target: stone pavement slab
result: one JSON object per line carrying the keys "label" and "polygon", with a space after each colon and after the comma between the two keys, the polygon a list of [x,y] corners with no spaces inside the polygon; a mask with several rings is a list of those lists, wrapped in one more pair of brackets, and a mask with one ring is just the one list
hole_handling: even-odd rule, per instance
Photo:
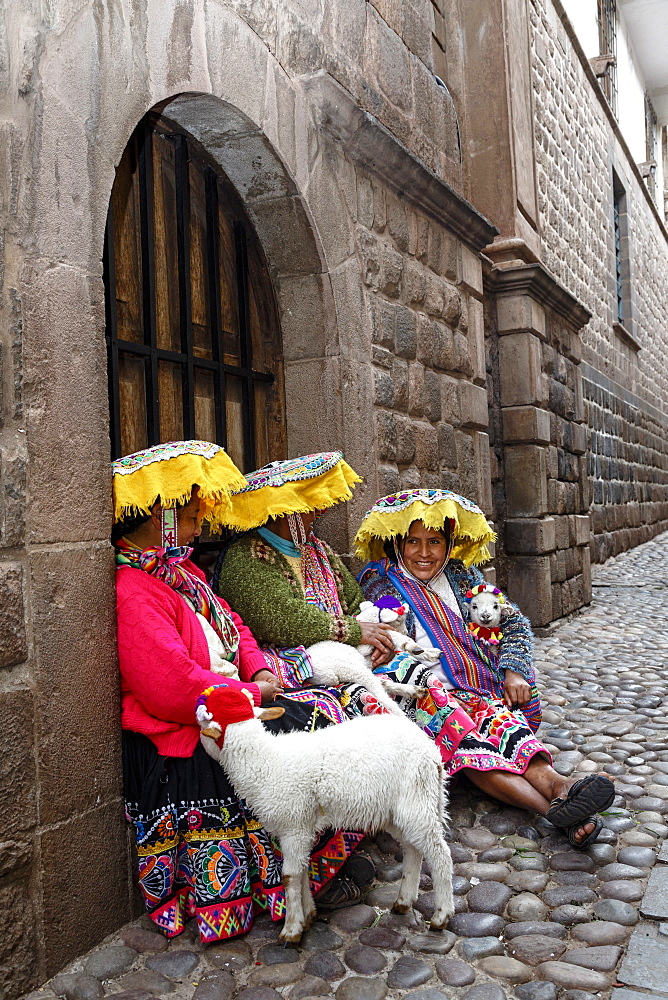
{"label": "stone pavement slab", "polygon": [[656,924],[640,924],[634,930],[629,941],[627,951],[618,974],[618,980],[628,986],[642,987],[656,992],[668,988],[668,939],[659,934]]}
{"label": "stone pavement slab", "polygon": [[668,993],[656,993],[650,994],[637,992],[639,991],[623,988],[615,988],[612,992],[610,1000],[649,1000],[650,996],[658,1000],[668,1000]]}
{"label": "stone pavement slab", "polygon": [[662,920],[668,919],[668,866],[659,864],[651,873],[645,894],[640,907],[640,911],[644,917]]}

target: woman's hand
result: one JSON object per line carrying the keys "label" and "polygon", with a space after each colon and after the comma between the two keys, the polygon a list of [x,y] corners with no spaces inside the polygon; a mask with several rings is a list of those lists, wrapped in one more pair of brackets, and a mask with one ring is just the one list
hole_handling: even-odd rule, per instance
{"label": "woman's hand", "polygon": [[361,622],[362,644],[368,644],[374,647],[371,654],[372,666],[376,667],[388,663],[394,656],[396,651],[389,634],[392,630],[390,625],[383,623],[377,623]]}
{"label": "woman's hand", "polygon": [[252,679],[253,683],[256,683],[260,690],[262,704],[267,704],[273,702],[276,696],[283,692],[283,686],[281,682],[272,671],[268,669],[264,669],[257,672]]}
{"label": "woman's hand", "polygon": [[524,705],[530,701],[532,696],[531,687],[522,675],[514,671],[507,669],[505,673],[504,690],[505,688],[504,703],[510,708]]}

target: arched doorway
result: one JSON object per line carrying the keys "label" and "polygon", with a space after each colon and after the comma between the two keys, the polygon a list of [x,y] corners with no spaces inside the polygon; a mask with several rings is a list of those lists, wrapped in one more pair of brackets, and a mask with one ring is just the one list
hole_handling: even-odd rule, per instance
{"label": "arched doorway", "polygon": [[167,440],[196,437],[221,443],[245,472],[286,454],[281,335],[273,289],[264,254],[239,197],[222,170],[193,136],[168,119],[151,113],[137,125],[118,167],[111,197],[105,241],[104,274],[106,297],[112,458]]}

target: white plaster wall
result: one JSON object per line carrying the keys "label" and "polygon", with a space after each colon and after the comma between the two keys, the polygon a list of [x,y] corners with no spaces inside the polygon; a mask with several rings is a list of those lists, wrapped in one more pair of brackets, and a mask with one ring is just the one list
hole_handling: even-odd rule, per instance
{"label": "white plaster wall", "polygon": [[644,95],[645,85],[624,21],[620,17],[618,21],[617,49],[618,122],[635,162],[645,162],[646,156]]}
{"label": "white plaster wall", "polygon": [[590,59],[599,55],[599,38],[597,12],[597,0],[563,0],[563,5],[586,55]]}

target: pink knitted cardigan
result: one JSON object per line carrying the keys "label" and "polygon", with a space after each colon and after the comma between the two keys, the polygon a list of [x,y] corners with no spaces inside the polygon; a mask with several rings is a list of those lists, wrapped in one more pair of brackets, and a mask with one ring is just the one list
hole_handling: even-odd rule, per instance
{"label": "pink knitted cardigan", "polygon": [[[257,705],[262,701],[257,684],[249,683],[254,674],[269,667],[250,631],[233,611],[232,615],[240,635],[239,658],[240,682],[223,677],[209,669],[209,652],[206,638],[195,614],[180,595],[160,580],[137,568],[123,566],[116,570],[118,649],[121,677],[122,727],[149,736],[162,756],[191,757],[199,741],[199,728],[194,717],[197,699],[207,687],[224,681],[235,687],[247,687],[251,692]],[[202,572],[189,560],[183,567],[203,578]]]}

